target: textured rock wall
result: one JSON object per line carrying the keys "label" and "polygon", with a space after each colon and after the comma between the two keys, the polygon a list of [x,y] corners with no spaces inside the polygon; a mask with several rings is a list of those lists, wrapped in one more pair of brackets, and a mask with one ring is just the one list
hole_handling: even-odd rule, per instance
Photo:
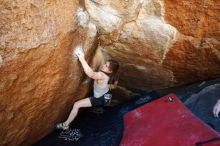
{"label": "textured rock wall", "polygon": [[167,53],[166,58],[163,63],[164,67],[172,71],[175,77],[176,84],[181,84],[193,82],[197,80],[202,80],[212,78],[219,77],[220,73],[220,19],[218,15],[220,14],[220,1],[211,0],[195,1],[178,1],[165,0],[165,18],[172,26],[176,27],[181,34],[181,38],[171,47],[169,52]]}
{"label": "textured rock wall", "polygon": [[79,5],[77,1],[65,1],[59,0],[53,1],[49,0],[43,1],[36,1],[32,0],[28,1],[15,1],[5,0],[0,2],[0,81],[0,145],[14,146],[15,145],[29,145],[43,137],[54,128],[54,124],[66,118],[68,113],[71,108],[74,101],[85,96],[89,83],[82,72],[81,66],[72,54],[75,46],[81,43],[87,48],[87,58],[91,60],[97,46],[96,29],[94,26],[84,28],[79,26],[78,22],[77,9]]}
{"label": "textured rock wall", "polygon": [[219,17],[220,11],[219,7],[220,1],[211,0],[203,0],[199,1],[189,0],[176,1],[170,0],[131,0],[125,1],[103,0],[85,0],[85,7],[91,19],[97,25],[104,54],[114,58],[121,62],[121,71],[120,86],[127,91],[138,92],[154,89],[165,88],[189,83],[201,80],[218,77],[220,74],[220,45],[220,34]]}
{"label": "textured rock wall", "polygon": [[114,58],[121,62],[121,71],[120,86],[133,92],[139,92],[154,88],[158,88],[167,87],[171,85],[174,79],[173,73],[170,70],[163,68],[162,63],[169,48],[177,40],[178,32],[175,27],[165,22],[163,15],[164,15],[164,6],[162,1],[152,1],[154,0],[146,1],[141,0],[135,1],[134,0],[128,1],[109,1],[99,0],[93,1],[85,0],[85,6],[87,11],[99,29],[100,39],[106,55]]}

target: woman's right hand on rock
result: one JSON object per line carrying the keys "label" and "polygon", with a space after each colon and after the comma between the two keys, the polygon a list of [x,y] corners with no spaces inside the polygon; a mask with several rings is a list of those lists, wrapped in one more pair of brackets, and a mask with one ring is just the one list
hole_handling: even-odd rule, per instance
{"label": "woman's right hand on rock", "polygon": [[76,56],[80,59],[84,58],[84,54],[82,48],[77,48],[75,52]]}

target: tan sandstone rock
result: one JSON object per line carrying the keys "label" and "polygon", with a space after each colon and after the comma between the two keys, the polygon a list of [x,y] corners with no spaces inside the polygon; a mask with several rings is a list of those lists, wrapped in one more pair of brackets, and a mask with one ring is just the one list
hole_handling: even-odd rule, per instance
{"label": "tan sandstone rock", "polygon": [[177,85],[189,83],[194,82],[200,80],[204,80],[212,78],[219,77],[220,73],[220,24],[220,20],[219,16],[220,12],[219,5],[220,5],[220,1],[181,1],[165,0],[165,17],[168,22],[169,23],[178,29],[178,30],[183,36],[171,47],[164,60],[163,66],[173,72]]}
{"label": "tan sandstone rock", "polygon": [[117,59],[121,64],[121,76],[119,85],[125,89],[135,92],[140,92],[152,89],[158,89],[180,85],[206,79],[218,77],[220,75],[219,50],[219,13],[219,1],[197,1],[199,2],[192,1],[152,0],[147,1],[141,0],[120,1],[98,0],[93,1],[85,0],[85,7],[91,17],[91,20],[95,23],[98,28],[103,49],[104,55]]}
{"label": "tan sandstone rock", "polygon": [[[172,26],[166,23],[163,18],[163,11],[164,11],[162,2],[158,1],[145,1],[141,0],[137,1],[101,1],[88,1],[86,3],[86,9],[94,22],[99,27],[101,43],[103,46],[103,51],[106,55],[116,59],[121,63],[121,71],[120,86],[124,87],[129,90],[136,92],[146,91],[153,88],[161,88],[169,86],[173,79],[173,73],[162,67],[161,64],[170,46],[174,43],[177,38],[178,34],[177,30]],[[100,11],[102,12],[101,16],[95,11]],[[103,20],[108,18],[108,21]]]}
{"label": "tan sandstone rock", "polygon": [[96,28],[92,23],[87,27],[84,28],[80,22],[80,18],[77,14],[79,6],[77,1],[52,1],[48,0],[44,1],[23,1],[13,1],[8,0],[0,2],[0,29],[1,36],[0,39],[0,126],[0,145],[12,146],[19,145],[23,146],[32,144],[53,130],[55,123],[65,119],[73,104],[76,100],[84,97],[89,87],[89,82],[85,82],[87,79],[84,74],[81,66],[73,54],[75,46],[82,44],[86,49],[86,59],[91,60],[95,53],[97,46]]}

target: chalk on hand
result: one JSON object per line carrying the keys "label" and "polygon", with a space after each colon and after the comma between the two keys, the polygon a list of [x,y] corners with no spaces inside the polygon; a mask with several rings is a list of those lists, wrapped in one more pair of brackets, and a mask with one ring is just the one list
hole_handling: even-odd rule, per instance
{"label": "chalk on hand", "polygon": [[76,48],[74,50],[74,54],[75,58],[79,58],[77,57],[81,54],[85,54],[84,53],[83,49],[81,45],[80,45],[76,46]]}

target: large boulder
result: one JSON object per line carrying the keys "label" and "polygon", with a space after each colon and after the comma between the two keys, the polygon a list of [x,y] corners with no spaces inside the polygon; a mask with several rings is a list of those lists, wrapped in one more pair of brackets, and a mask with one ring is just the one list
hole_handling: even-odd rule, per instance
{"label": "large boulder", "polygon": [[165,18],[169,24],[175,27],[182,35],[169,50],[163,62],[163,66],[168,69],[172,72],[175,78],[175,84],[184,84],[194,82],[198,80],[203,80],[211,78],[219,77],[220,73],[220,22],[219,24],[220,18],[219,19],[220,8],[219,10],[220,1],[181,1],[165,0]]}
{"label": "large boulder", "polygon": [[80,23],[81,15],[79,5],[77,1],[64,1],[60,0],[56,1],[23,1],[15,1],[7,0],[0,3],[1,26],[0,49],[0,132],[0,145],[6,145],[10,146],[17,145],[29,145],[43,137],[54,128],[54,124],[66,118],[69,111],[76,100],[84,97],[89,87],[89,83],[83,72],[82,68],[77,59],[73,54],[75,47],[80,44],[86,48],[86,58],[91,61],[97,47],[96,28],[93,24],[88,22],[89,26],[85,27]]}
{"label": "large boulder", "polygon": [[214,78],[220,76],[220,56],[219,52],[220,44],[219,40],[220,36],[219,32],[220,28],[218,15],[220,11],[218,8],[219,2],[215,1],[194,2],[194,1],[183,0],[180,2],[169,0],[151,0],[147,1],[141,0],[122,1],[104,0],[95,0],[93,1],[85,0],[85,7],[91,18],[98,28],[102,47],[105,55],[114,58],[120,62],[121,62],[121,69],[120,86],[127,90],[137,93],[152,89],[158,89],[180,85],[210,78]]}

